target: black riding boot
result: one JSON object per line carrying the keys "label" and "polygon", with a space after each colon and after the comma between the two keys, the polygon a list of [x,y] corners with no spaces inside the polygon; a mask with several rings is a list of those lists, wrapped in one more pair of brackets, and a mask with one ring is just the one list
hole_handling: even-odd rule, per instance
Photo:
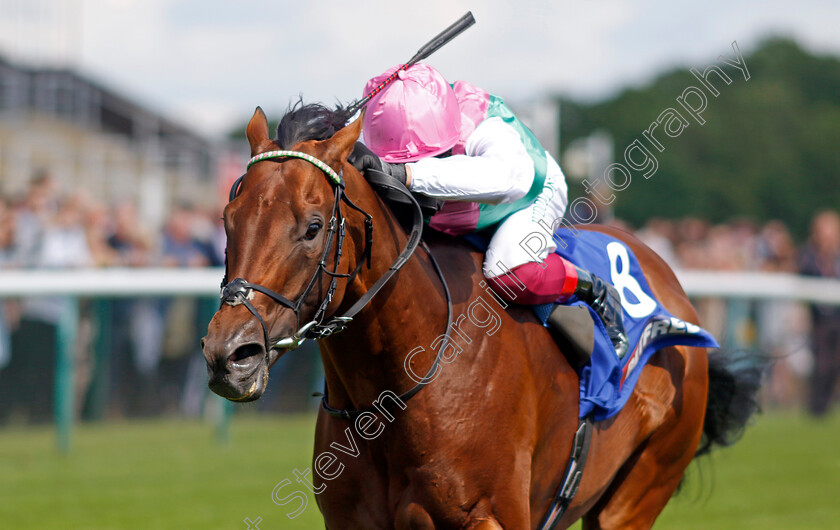
{"label": "black riding boot", "polygon": [[601,319],[619,358],[623,358],[628,349],[628,340],[623,321],[623,315],[620,296],[616,289],[601,278],[586,271],[576,267],[578,276],[577,284],[574,295],[592,308]]}

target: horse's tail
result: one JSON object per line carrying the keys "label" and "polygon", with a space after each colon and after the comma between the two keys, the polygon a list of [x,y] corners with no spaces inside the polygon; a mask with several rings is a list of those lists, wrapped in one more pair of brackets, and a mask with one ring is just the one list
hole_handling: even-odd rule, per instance
{"label": "horse's tail", "polygon": [[720,349],[709,354],[709,390],[702,438],[695,456],[707,455],[715,446],[730,446],[740,439],[751,417],[760,410],[758,395],[764,374],[769,364],[767,359],[760,354],[738,350],[727,351]]}

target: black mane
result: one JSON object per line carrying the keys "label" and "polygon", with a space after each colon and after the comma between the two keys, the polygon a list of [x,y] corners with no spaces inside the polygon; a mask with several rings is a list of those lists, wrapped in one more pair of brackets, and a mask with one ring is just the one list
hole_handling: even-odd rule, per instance
{"label": "black mane", "polygon": [[332,137],[337,131],[344,127],[351,114],[347,109],[339,105],[334,109],[330,109],[320,104],[303,104],[302,100],[298,100],[298,102],[291,106],[279,123],[277,128],[276,141],[282,149],[288,149],[300,142],[310,140],[325,140]]}

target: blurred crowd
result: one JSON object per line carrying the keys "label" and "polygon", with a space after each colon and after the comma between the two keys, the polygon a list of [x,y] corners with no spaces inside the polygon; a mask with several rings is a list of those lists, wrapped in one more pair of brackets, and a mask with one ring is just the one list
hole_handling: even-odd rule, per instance
{"label": "blurred crowd", "polygon": [[[840,306],[809,305],[788,301],[750,301],[706,299],[695,301],[702,323],[728,347],[741,348],[755,347],[776,360],[770,381],[766,387],[766,400],[784,405],[796,403],[804,397],[809,411],[816,416],[825,414],[838,391],[837,382],[840,377]],[[635,234],[675,269],[729,271],[755,271],[798,274],[840,279],[840,217],[837,211],[826,210],[815,213],[807,240],[797,247],[787,225],[775,220],[760,225],[745,219],[714,225],[697,217],[678,220],[651,219]],[[614,221],[615,225],[633,231],[624,222]]]}
{"label": "blurred crowd", "polygon": [[772,221],[759,225],[749,220],[735,220],[728,223],[714,225],[705,220],[694,218],[675,220],[653,218],[635,232],[638,237],[652,248],[673,267],[679,269],[740,271],[797,272],[797,247],[786,225],[779,221]]}
{"label": "blurred crowd", "polygon": [[[141,221],[136,204],[129,200],[107,205],[93,199],[82,191],[61,192],[58,182],[46,171],[35,174],[25,194],[13,199],[0,196],[0,270],[19,268],[61,269],[87,267],[199,267],[223,265],[225,238],[218,211],[201,210],[185,202],[174,206],[159,231],[152,231]],[[80,323],[77,332],[77,382],[79,402],[84,405],[89,382],[108,380],[107,409],[95,414],[139,415],[157,413],[171,406],[187,412],[199,409],[206,385],[204,365],[198,344],[206,329],[206,321],[215,309],[215,301],[179,297],[164,299],[83,300],[80,305]],[[60,297],[0,300],[0,421],[17,415],[36,420],[50,417],[53,397],[44,382],[53,380],[59,322],[69,299]],[[94,360],[96,347],[120,354]],[[95,374],[106,364],[108,374]]]}
{"label": "blurred crowd", "polygon": [[[176,204],[159,232],[153,234],[141,220],[136,205],[130,200],[107,206],[80,192],[61,193],[55,180],[45,171],[34,176],[26,194],[14,201],[0,196],[0,270],[14,268],[133,267],[165,266],[180,267],[222,266],[225,238],[217,209],[200,210],[188,204]],[[94,373],[106,364],[107,396],[93,415],[152,415],[175,405],[181,412],[196,413],[206,392],[204,362],[198,345],[217,301],[177,298],[83,301],[77,349],[80,392],[90,391],[85,384],[104,376]],[[758,349],[776,359],[765,401],[781,405],[795,405],[804,401],[815,416],[827,412],[840,374],[840,306],[814,306],[788,301],[755,302],[746,300],[696,299],[702,324],[727,347]],[[798,246],[785,224],[775,220],[760,225],[745,219],[717,225],[698,218],[671,220],[653,218],[637,231],[617,219],[609,223],[633,232],[676,269],[778,272],[840,278],[840,218],[835,210],[816,213],[808,240]],[[56,331],[64,302],[50,298],[0,302],[0,423],[18,407],[26,408],[28,417],[49,417],[53,399],[40,383],[53,378]],[[105,336],[105,348],[112,354],[96,363],[93,341]]]}
{"label": "blurred crowd", "polygon": [[59,268],[117,266],[169,266],[194,267],[220,265],[223,261],[224,235],[217,209],[198,209],[187,203],[176,204],[159,233],[152,233],[140,220],[136,204],[129,199],[110,206],[94,200],[83,191],[61,193],[58,184],[48,172],[39,172],[32,180],[25,195],[15,200],[0,196],[0,268]]}

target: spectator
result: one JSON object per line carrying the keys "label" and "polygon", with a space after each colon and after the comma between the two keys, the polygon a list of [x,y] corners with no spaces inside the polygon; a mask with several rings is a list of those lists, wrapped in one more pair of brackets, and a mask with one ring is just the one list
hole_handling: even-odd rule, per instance
{"label": "spectator", "polygon": [[[0,196],[0,269],[14,267],[16,258],[16,248],[14,239],[15,225],[15,215],[4,199]],[[9,363],[11,352],[11,341],[10,332],[14,325],[15,303],[0,299],[0,371]]]}
{"label": "spectator", "polygon": [[690,269],[703,269],[708,268],[705,246],[705,242],[710,228],[708,222],[695,218],[687,218],[677,222],[675,250],[678,261],[683,268]]}
{"label": "spectator", "polygon": [[210,266],[223,266],[226,243],[226,235],[224,229],[224,223],[219,213],[223,207],[217,208],[209,208],[203,209],[196,214],[196,228],[195,233],[202,245],[203,251],[209,262]]}
{"label": "spectator", "polygon": [[[159,310],[160,302],[155,299],[140,298],[136,299],[117,299],[110,302],[111,343],[109,401],[111,415],[145,416],[153,412],[160,405],[157,393],[157,373],[163,333],[163,318]],[[112,254],[112,264],[123,267],[140,267],[152,265],[152,245],[150,236],[143,230],[134,204],[127,201],[116,205],[113,212],[113,232],[105,239]]]}
{"label": "spectator", "polygon": [[167,266],[186,267],[201,267],[210,265],[210,259],[207,254],[207,247],[195,236],[196,216],[191,206],[182,204],[176,207],[171,214],[163,233],[163,264]]}
{"label": "spectator", "polygon": [[735,254],[740,262],[739,270],[755,270],[757,266],[756,248],[756,244],[758,237],[758,228],[754,222],[745,218],[739,218],[730,223],[734,254]]}
{"label": "spectator", "polygon": [[766,223],[757,237],[755,244],[755,259],[758,269],[769,272],[780,272],[791,273],[796,271],[796,248],[787,227],[780,221],[775,220]]}
{"label": "spectator", "polygon": [[[203,326],[199,325],[201,314],[199,302],[193,297],[176,297],[168,301],[164,310],[166,326],[164,338],[160,374],[163,386],[162,390],[164,402],[169,404],[180,403],[182,412],[188,407],[184,404],[196,402],[193,389],[184,387],[191,365],[205,370],[203,358],[200,351],[199,341],[207,322],[202,322]],[[202,267],[211,265],[210,245],[203,242],[196,237],[196,231],[200,220],[191,206],[183,204],[173,210],[167,223],[163,235],[163,264],[167,266],[188,267]],[[197,360],[191,363],[191,358]]]}
{"label": "spectator", "polygon": [[101,267],[110,266],[115,264],[117,257],[108,242],[108,238],[112,228],[112,218],[108,209],[103,203],[91,199],[88,195],[83,195],[84,213],[83,223],[94,266]]}
{"label": "spectator", "polygon": [[660,218],[651,218],[637,234],[638,238],[647,245],[672,267],[679,267],[680,265],[675,253],[673,241],[674,237],[674,225],[671,221]]}
{"label": "spectator", "polygon": [[94,261],[85,224],[85,218],[87,214],[87,205],[84,195],[77,193],[70,196],[62,202],[56,215],[43,226],[40,244],[38,249],[35,253],[35,266],[46,268],[71,268],[92,266]]}
{"label": "spectator", "polygon": [[152,260],[151,256],[152,244],[151,237],[143,229],[138,217],[135,205],[130,202],[118,203],[113,212],[113,230],[106,240],[108,246],[114,254],[112,263],[117,266],[128,267],[150,266]]}
{"label": "spectator", "polygon": [[[51,416],[53,399],[44,381],[52,381],[54,377],[58,325],[71,300],[66,297],[46,297],[22,300],[20,324],[11,339],[11,358],[4,375],[6,382],[14,381],[17,390],[3,400],[9,403],[0,413],[4,415],[24,412],[31,421],[45,421]],[[33,180],[26,203],[19,216],[18,234],[25,233],[34,240],[17,242],[26,248],[23,259],[25,265],[40,268],[66,268],[91,266],[92,259],[83,222],[85,212],[83,198],[79,195],[73,195],[64,200],[52,216],[54,192],[52,181],[47,175]],[[78,335],[81,343],[90,339],[89,321],[83,318]],[[85,388],[86,363],[78,362],[79,388]],[[79,348],[81,354],[85,348]],[[7,386],[0,382],[0,387]]]}
{"label": "spectator", "polygon": [[[811,306],[812,324],[812,345],[814,360],[808,404],[809,413],[821,417],[827,413],[840,372],[840,307],[814,304]],[[827,210],[819,213],[813,219],[809,243],[803,250],[800,257],[800,272],[806,275],[840,279],[840,216],[834,211]]]}
{"label": "spectator", "polygon": [[[809,373],[812,365],[810,356],[806,346],[809,321],[806,305],[788,300],[768,300],[756,305],[756,318],[758,330],[758,341],[762,352],[776,360],[766,386],[767,398],[770,403],[781,405],[790,405],[797,403],[804,387],[803,382]],[[796,248],[787,227],[779,221],[770,221],[763,226],[756,239],[754,261],[760,271],[778,273],[796,273]]]}
{"label": "spectator", "polygon": [[11,268],[16,266],[18,257],[15,237],[16,225],[16,217],[12,209],[5,199],[0,196],[0,268]]}
{"label": "spectator", "polygon": [[24,201],[16,215],[15,243],[17,247],[18,257],[17,261],[20,266],[31,267],[38,266],[38,257],[39,247],[43,242],[43,232],[51,223],[58,209],[58,191],[56,182],[48,172],[39,171],[33,178]]}

